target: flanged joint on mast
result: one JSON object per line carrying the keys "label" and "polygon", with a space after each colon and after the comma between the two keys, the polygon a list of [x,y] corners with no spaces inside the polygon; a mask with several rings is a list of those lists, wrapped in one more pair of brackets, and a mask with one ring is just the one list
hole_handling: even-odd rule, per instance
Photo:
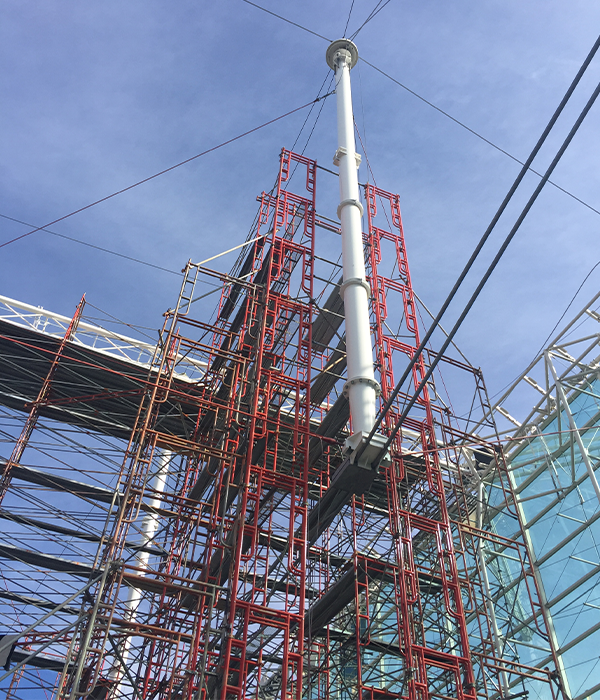
{"label": "flanged joint on mast", "polygon": [[348,379],[344,386],[344,395],[349,399],[353,433],[346,441],[345,448],[350,454],[350,460],[354,463],[357,450],[362,450],[358,462],[360,466],[370,467],[385,445],[385,437],[379,433],[375,433],[367,446],[363,447],[376,419],[376,400],[380,393],[380,384],[375,380],[369,314],[370,287],[366,279],[362,235],[363,206],[360,202],[357,171],[362,157],[356,153],[350,79],[350,72],[358,60],[358,50],[354,43],[347,39],[338,39],[327,48],[326,58],[328,65],[335,73],[337,113],[338,148],[334,157],[334,163],[339,169],[340,201],[337,211],[341,224],[342,244],[343,282],[339,290],[344,302],[346,337],[347,371]]}

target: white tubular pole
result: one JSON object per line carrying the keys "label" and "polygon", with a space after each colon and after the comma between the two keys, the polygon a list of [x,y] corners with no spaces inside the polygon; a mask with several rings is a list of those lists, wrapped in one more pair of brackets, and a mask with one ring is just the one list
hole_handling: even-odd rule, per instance
{"label": "white tubular pole", "polygon": [[376,400],[379,390],[374,374],[368,303],[370,291],[365,274],[362,228],[363,207],[360,203],[357,171],[361,156],[356,155],[350,77],[350,70],[358,59],[358,50],[350,40],[342,39],[332,43],[327,51],[327,63],[335,72],[337,109],[338,147],[334,161],[339,168],[340,202],[337,214],[341,221],[343,270],[343,283],[340,292],[344,301],[345,317],[347,365],[348,380],[344,387],[344,393],[349,399],[353,430],[355,435],[361,434],[365,439],[375,423],[376,413]]}
{"label": "white tubular pole", "polygon": [[[149,501],[149,506],[154,509],[160,508],[161,504],[160,494],[164,493],[172,455],[170,451],[162,450],[158,456],[158,463],[159,467],[154,482],[154,489],[158,494]],[[160,522],[157,513],[149,512],[143,517],[140,530],[142,545],[151,544],[159,528]],[[142,590],[131,586],[127,592],[127,597],[125,604],[128,610],[127,617],[130,621],[136,621],[138,610],[142,600]],[[121,666],[118,662],[109,673],[111,680],[119,683],[119,693],[114,697],[126,697],[130,683],[124,676]],[[121,648],[121,658],[126,665],[129,661],[131,646],[133,641],[131,636],[127,636]],[[138,567],[148,570],[150,552],[146,551],[141,551],[136,558]]]}

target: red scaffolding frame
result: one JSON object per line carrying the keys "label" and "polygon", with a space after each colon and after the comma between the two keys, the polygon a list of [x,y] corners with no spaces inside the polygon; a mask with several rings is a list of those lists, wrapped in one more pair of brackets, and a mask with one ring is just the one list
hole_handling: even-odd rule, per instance
{"label": "red scaffolding frame", "polygon": [[[58,684],[60,698],[173,698],[206,700],[395,699],[506,697],[517,684],[539,683],[552,694],[551,673],[503,653],[503,626],[487,603],[498,592],[485,573],[485,556],[495,560],[509,553],[525,573],[526,597],[517,599],[525,622],[529,608],[540,639],[547,639],[524,544],[487,528],[494,515],[476,514],[477,467],[465,467],[477,449],[487,449],[509,513],[513,504],[499,452],[462,429],[431,380],[423,390],[390,448],[391,460],[374,472],[351,464],[341,448],[350,431],[348,403],[343,394],[345,359],[343,304],[339,296],[340,267],[318,253],[317,230],[338,234],[338,225],[316,213],[317,162],[284,149],[275,190],[261,195],[257,220],[233,269],[227,275],[188,262],[176,306],[168,311],[141,398],[90,576],[90,586],[71,634]],[[416,302],[411,283],[398,196],[368,184],[365,188],[367,224],[364,240],[380,407],[389,399],[398,375],[420,345]],[[195,288],[201,274],[221,281],[221,295],[212,323],[194,318]],[[426,373],[429,354],[424,353],[381,423],[381,431],[389,436],[403,408]],[[480,373],[450,358],[445,364],[475,378],[475,394],[486,400]],[[191,360],[206,369],[194,382],[182,377],[182,362]]]}

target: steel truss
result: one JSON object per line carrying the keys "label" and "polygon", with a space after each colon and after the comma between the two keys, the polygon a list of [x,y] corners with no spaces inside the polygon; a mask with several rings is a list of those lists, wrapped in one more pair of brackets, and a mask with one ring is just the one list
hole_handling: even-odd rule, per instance
{"label": "steel truss", "polygon": [[[574,700],[584,700],[600,690],[600,665],[595,651],[600,641],[600,600],[595,592],[600,578],[600,527],[600,493],[596,473],[600,452],[598,438],[600,419],[600,388],[598,381],[600,333],[599,327],[598,298],[597,294],[539,354],[491,409],[503,429],[509,473],[526,539],[533,554],[533,571],[538,581],[543,607],[550,633],[551,648],[558,661],[556,680]],[[518,578],[513,574],[506,578],[513,585],[518,585]],[[541,665],[551,663],[552,654],[548,653]]]}
{"label": "steel truss", "polygon": [[[101,484],[81,483],[59,474],[50,477],[14,460],[11,472],[19,487],[5,508],[20,503],[22,483],[36,483],[94,501],[93,513],[104,513],[104,525],[89,533],[78,559],[6,544],[2,556],[22,565],[45,566],[88,582],[83,593],[69,583],[74,601],[58,610],[48,596],[37,603],[59,618],[41,637],[37,623],[19,638],[15,654],[51,648],[54,675],[39,682],[62,698],[337,699],[508,698],[530,693],[542,698],[557,697],[552,654],[546,670],[537,663],[551,646],[523,536],[498,529],[490,489],[501,492],[506,514],[518,525],[519,515],[497,443],[474,436],[469,421],[454,417],[437,379],[429,381],[392,445],[391,463],[375,471],[355,465],[341,447],[350,431],[348,402],[343,393],[345,362],[343,304],[339,296],[340,267],[322,254],[317,234],[336,236],[338,225],[316,213],[316,162],[283,150],[275,190],[261,195],[257,222],[229,275],[188,262],[177,304],[167,315],[144,381],[135,376],[137,409],[126,448],[117,464],[120,432],[98,422],[114,452]],[[363,235],[381,406],[390,395],[398,375],[419,344],[418,311],[411,284],[398,196],[369,185],[364,189],[368,228]],[[201,274],[220,281],[223,287],[213,323],[194,318],[196,286]],[[384,418],[381,431],[388,436],[433,356],[431,350],[416,362],[411,379]],[[456,374],[485,409],[489,409],[481,374],[463,362],[444,357],[444,373]],[[36,605],[21,590],[10,599],[12,605]],[[36,528],[15,505],[20,528]],[[182,365],[203,373],[183,379]],[[98,420],[89,410],[81,420]]]}

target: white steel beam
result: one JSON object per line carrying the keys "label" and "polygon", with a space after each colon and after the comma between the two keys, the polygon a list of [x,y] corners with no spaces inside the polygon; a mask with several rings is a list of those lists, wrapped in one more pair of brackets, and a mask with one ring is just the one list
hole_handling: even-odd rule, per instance
{"label": "white steel beam", "polygon": [[[81,320],[71,342],[92,349],[99,353],[125,360],[148,369],[156,352],[156,345],[99,327]],[[60,314],[0,295],[0,320],[19,326],[24,327],[54,338],[62,339],[72,319]],[[203,375],[206,369],[206,363],[190,357],[178,356],[176,376],[183,381],[188,378],[197,378]]]}
{"label": "white steel beam", "polygon": [[567,416],[571,430],[580,451],[583,462],[597,497],[600,503],[600,488],[586,448],[583,442],[577,425],[575,421],[567,398],[553,363],[549,352],[546,352],[547,364],[552,374],[558,395],[564,411]]}

